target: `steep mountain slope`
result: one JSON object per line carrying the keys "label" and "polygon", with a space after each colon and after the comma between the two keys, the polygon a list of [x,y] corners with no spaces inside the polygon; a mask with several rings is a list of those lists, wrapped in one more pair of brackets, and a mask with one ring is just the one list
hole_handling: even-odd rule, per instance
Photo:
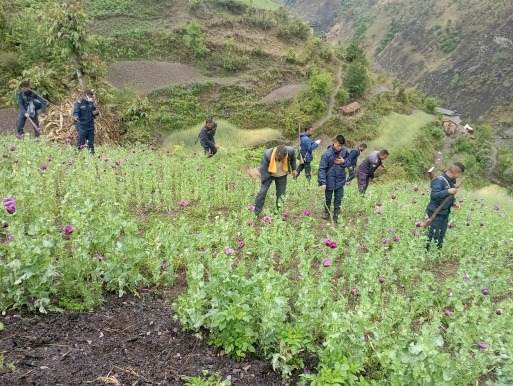
{"label": "steep mountain slope", "polygon": [[297,0],[288,5],[291,12],[315,24],[325,33],[328,41],[346,44],[356,35],[365,38],[366,47],[376,69],[383,69],[407,85],[416,86],[431,96],[441,99],[446,107],[456,110],[472,120],[483,120],[490,110],[507,108],[512,99],[513,69],[510,62],[513,58],[513,22],[510,16],[513,12],[513,2],[507,0],[489,1],[467,0],[346,0],[340,1],[328,0],[313,2],[306,0]]}

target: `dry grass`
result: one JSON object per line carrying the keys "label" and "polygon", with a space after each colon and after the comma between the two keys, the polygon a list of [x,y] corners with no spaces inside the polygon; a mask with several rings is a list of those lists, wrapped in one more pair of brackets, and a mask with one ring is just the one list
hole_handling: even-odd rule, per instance
{"label": "dry grass", "polygon": [[[71,114],[74,102],[78,99],[77,95],[72,95],[59,105],[51,105],[48,110],[46,117],[40,119],[44,136],[48,141],[63,142],[74,141],[76,138],[76,130],[71,118]],[[107,107],[98,106],[100,114],[95,121],[95,144],[115,144],[120,142],[119,117]]]}

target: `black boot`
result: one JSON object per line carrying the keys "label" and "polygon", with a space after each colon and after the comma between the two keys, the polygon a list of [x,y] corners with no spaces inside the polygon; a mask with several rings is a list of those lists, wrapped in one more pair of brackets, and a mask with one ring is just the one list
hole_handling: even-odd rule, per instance
{"label": "black boot", "polygon": [[338,220],[340,213],[341,209],[340,208],[336,208],[334,211],[333,218],[334,223],[337,224],[338,224]]}
{"label": "black boot", "polygon": [[322,219],[327,220],[331,219],[330,218],[330,214],[329,211],[325,210],[325,211],[322,216]]}

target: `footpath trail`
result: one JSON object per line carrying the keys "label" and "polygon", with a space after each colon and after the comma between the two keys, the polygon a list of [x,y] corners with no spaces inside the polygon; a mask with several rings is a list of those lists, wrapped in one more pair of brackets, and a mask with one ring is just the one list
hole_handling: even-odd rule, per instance
{"label": "footpath trail", "polygon": [[317,128],[321,126],[328,120],[331,118],[335,104],[335,99],[337,94],[339,90],[342,85],[342,63],[338,58],[337,61],[339,65],[339,66],[337,74],[337,84],[335,88],[331,94],[329,100],[327,114],[313,124],[313,128]]}

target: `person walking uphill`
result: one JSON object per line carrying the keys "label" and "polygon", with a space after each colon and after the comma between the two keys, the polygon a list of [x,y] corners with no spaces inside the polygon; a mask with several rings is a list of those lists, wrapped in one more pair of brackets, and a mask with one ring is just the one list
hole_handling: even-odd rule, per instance
{"label": "person walking uphill", "polygon": [[39,139],[41,131],[39,127],[38,111],[41,110],[41,114],[45,114],[48,103],[47,101],[31,89],[29,81],[25,80],[20,83],[20,90],[17,96],[17,101],[20,108],[20,112],[17,121],[17,138],[21,139],[24,134],[24,127],[27,119],[30,119],[32,124],[34,127],[34,136]]}
{"label": "person walking uphill", "polygon": [[323,219],[329,219],[332,199],[334,208],[333,215],[333,221],[337,224],[340,213],[342,200],[344,193],[344,188],[346,181],[346,174],[345,170],[346,164],[346,159],[349,154],[348,150],[344,147],[345,139],[343,135],[338,135],[334,140],[332,145],[328,147],[324,154],[322,155],[318,171],[318,183],[325,195],[324,210]]}
{"label": "person walking uphill", "polygon": [[427,249],[429,249],[430,243],[434,240],[437,244],[438,249],[442,248],[444,238],[448,225],[448,219],[452,207],[459,209],[460,205],[456,202],[455,195],[459,190],[455,187],[457,177],[458,178],[461,176],[465,169],[463,164],[459,162],[454,162],[446,172],[432,179],[431,184],[431,188],[430,201],[427,206],[426,212],[430,219],[436,210],[441,206],[439,211],[429,224]]}
{"label": "person walking uphill", "polygon": [[207,157],[210,157],[216,154],[219,147],[215,142],[215,136],[217,127],[217,123],[212,120],[214,119],[207,119],[205,124],[202,128],[199,135],[200,143],[204,150],[204,152]]}
{"label": "person walking uphill", "polygon": [[307,125],[304,132],[300,134],[299,151],[298,157],[300,161],[299,165],[296,170],[297,170],[297,175],[295,178],[299,177],[299,176],[304,169],[305,175],[308,181],[312,180],[311,179],[311,163],[313,159],[312,151],[316,149],[320,145],[320,140],[312,141],[310,138],[314,130],[312,126]]}
{"label": "person walking uphill", "polygon": [[385,167],[382,162],[384,160],[388,157],[389,153],[386,149],[379,151],[375,151],[365,158],[365,159],[360,165],[357,170],[358,188],[361,195],[364,195],[367,189],[370,180],[374,178],[375,172],[380,166]]}
{"label": "person walking uphill", "polygon": [[72,117],[73,121],[77,130],[77,148],[80,150],[87,143],[88,151],[92,154],[94,154],[94,144],[95,130],[94,121],[99,114],[99,112],[94,101],[94,94],[92,90],[86,89],[83,93],[83,97],[76,102],[75,101]]}
{"label": "person walking uphill", "polygon": [[358,146],[358,147],[351,150],[346,160],[347,170],[348,168],[349,175],[346,181],[346,185],[347,185],[355,178],[356,172],[357,161],[360,154],[367,149],[367,144],[363,143]]}
{"label": "person walking uphill", "polygon": [[287,177],[291,172],[294,177],[297,176],[296,166],[295,151],[293,147],[281,145],[274,148],[267,149],[263,154],[259,168],[250,172],[250,176],[255,177],[260,176],[261,180],[261,188],[255,199],[254,210],[256,217],[262,212],[264,205],[267,192],[274,180],[276,187],[276,210],[281,210],[282,198],[285,195],[287,183]]}

